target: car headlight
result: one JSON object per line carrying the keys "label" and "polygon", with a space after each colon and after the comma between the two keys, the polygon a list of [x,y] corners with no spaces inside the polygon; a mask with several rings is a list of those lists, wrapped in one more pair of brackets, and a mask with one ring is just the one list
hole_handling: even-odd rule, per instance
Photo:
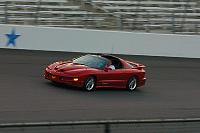
{"label": "car headlight", "polygon": [[73,78],[73,81],[78,81],[80,79],[76,78]]}

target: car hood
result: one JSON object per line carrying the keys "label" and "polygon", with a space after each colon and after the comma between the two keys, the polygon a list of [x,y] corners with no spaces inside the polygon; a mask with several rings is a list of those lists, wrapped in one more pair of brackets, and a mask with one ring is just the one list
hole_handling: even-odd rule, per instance
{"label": "car hood", "polygon": [[83,71],[87,69],[88,68],[90,68],[84,65],[77,64],[70,62],[57,62],[55,63],[54,63],[48,66],[50,69],[60,72],[70,72],[74,71],[72,72],[79,71]]}

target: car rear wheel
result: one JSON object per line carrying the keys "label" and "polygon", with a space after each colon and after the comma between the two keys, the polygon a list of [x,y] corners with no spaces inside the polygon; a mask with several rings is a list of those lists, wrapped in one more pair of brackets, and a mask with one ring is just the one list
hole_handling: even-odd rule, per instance
{"label": "car rear wheel", "polygon": [[88,77],[85,82],[84,87],[87,91],[91,91],[94,90],[96,82],[95,78],[91,76],[92,77]]}
{"label": "car rear wheel", "polygon": [[137,87],[137,78],[135,77],[133,77],[129,79],[127,87],[129,90],[134,91]]}

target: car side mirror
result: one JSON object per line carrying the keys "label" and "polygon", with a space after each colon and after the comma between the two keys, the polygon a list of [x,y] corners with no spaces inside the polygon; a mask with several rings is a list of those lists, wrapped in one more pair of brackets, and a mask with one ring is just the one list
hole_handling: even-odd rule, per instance
{"label": "car side mirror", "polygon": [[105,67],[104,70],[106,72],[110,71],[111,70],[113,69],[109,67]]}

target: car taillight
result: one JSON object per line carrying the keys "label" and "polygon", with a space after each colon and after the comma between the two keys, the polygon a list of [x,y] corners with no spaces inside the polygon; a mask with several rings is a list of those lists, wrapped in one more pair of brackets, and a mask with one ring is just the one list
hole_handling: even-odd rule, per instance
{"label": "car taillight", "polygon": [[137,67],[137,69],[142,70],[144,67],[145,69],[145,66],[141,64],[138,64]]}

